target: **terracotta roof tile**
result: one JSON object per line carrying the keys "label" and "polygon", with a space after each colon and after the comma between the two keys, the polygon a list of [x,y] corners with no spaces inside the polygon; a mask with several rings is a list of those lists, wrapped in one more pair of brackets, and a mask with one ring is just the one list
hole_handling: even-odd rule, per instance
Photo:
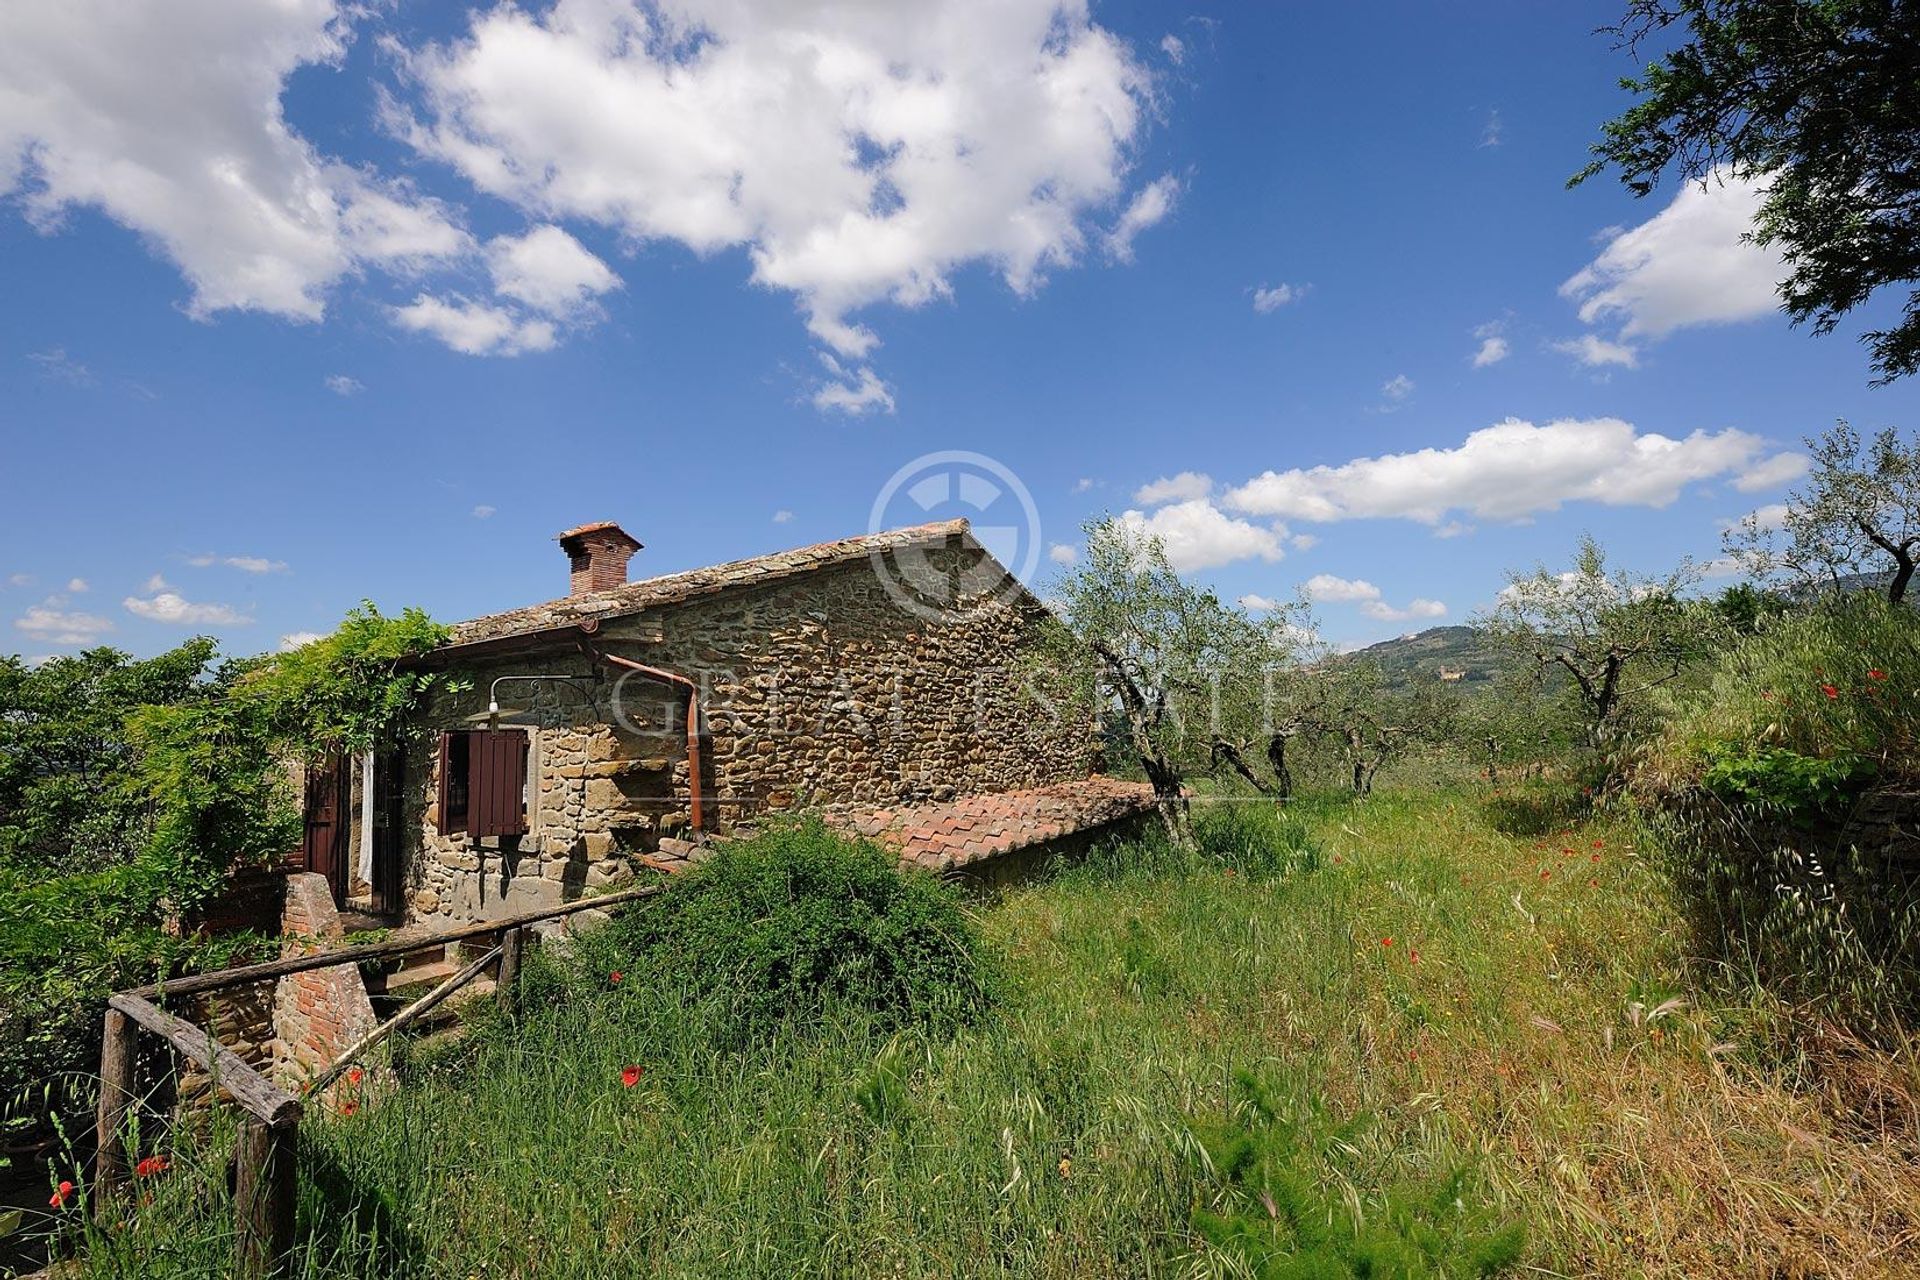
{"label": "terracotta roof tile", "polygon": [[1152,793],[1149,785],[1097,776],[1082,780],[1026,790],[973,796],[942,803],[826,815],[828,821],[898,851],[904,861],[942,871],[964,866],[1069,835],[1094,829],[1152,808]]}

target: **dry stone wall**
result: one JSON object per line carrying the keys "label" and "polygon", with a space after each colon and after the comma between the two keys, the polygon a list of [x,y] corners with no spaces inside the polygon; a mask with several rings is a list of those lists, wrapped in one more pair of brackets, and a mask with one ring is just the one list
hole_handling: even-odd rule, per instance
{"label": "dry stone wall", "polygon": [[[931,619],[899,607],[865,559],[759,587],[738,588],[607,621],[588,636],[573,629],[511,658],[461,664],[474,678],[471,690],[434,701],[408,762],[409,917],[437,925],[549,906],[624,882],[663,837],[685,836],[690,822],[683,693],[594,659],[580,643],[697,680],[705,714],[702,789],[708,829],[733,829],[769,814],[802,809],[915,803],[1043,785],[1087,776],[1094,750],[1091,715],[1036,663],[1033,647],[1046,612],[1031,596],[983,602]],[[483,840],[441,833],[436,803],[438,730],[464,727],[486,708],[491,680],[505,674],[577,678],[501,685],[501,703],[530,713],[508,727],[530,735],[528,834]],[[965,549],[951,546],[927,554],[958,583],[975,561]]]}

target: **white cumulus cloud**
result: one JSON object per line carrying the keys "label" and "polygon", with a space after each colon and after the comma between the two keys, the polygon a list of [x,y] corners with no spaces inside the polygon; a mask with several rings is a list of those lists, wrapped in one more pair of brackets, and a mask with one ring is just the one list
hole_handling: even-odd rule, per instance
{"label": "white cumulus cloud", "polygon": [[1798,479],[1809,471],[1809,461],[1803,454],[1784,452],[1761,461],[1733,480],[1733,487],[1742,492],[1755,492],[1782,487]]}
{"label": "white cumulus cloud", "polygon": [[1208,569],[1252,557],[1274,562],[1283,558],[1282,532],[1224,514],[1203,497],[1160,507],[1150,514],[1128,509],[1118,519],[1133,532],[1159,538],[1171,564],[1180,571]]}
{"label": "white cumulus cloud", "polygon": [[598,296],[622,286],[620,279],[606,264],[560,227],[548,224],[535,228],[521,236],[499,236],[486,243],[486,257],[496,293],[517,301],[542,314],[562,320],[590,313]]}
{"label": "white cumulus cloud", "polygon": [[310,631],[299,631],[285,634],[279,638],[279,652],[290,652],[306,645],[325,638],[324,634]]}
{"label": "white cumulus cloud", "polygon": [[1253,291],[1253,309],[1260,314],[1268,314],[1305,296],[1309,286],[1282,283],[1272,286],[1258,286]]}
{"label": "white cumulus cloud", "polygon": [[224,566],[252,574],[263,574],[288,571],[287,562],[257,556],[243,555],[218,555],[211,552],[188,557],[187,563],[195,567]]}
{"label": "white cumulus cloud", "polygon": [[280,106],[287,79],[301,67],[338,65],[362,10],[330,0],[280,0],[236,5],[225,0],[10,0],[0,7],[0,196],[18,195],[30,221],[55,230],[68,208],[92,207],[143,237],[179,269],[191,288],[189,311],[203,317],[225,309],[257,310],[299,320],[320,320],[331,285],[369,266],[404,273],[462,254],[471,244],[453,212],[408,187],[328,157],[292,128]]}
{"label": "white cumulus cloud", "polygon": [[1646,222],[1613,235],[1596,258],[1562,285],[1561,294],[1578,302],[1580,319],[1589,324],[1619,322],[1621,337],[1659,338],[1681,327],[1739,322],[1764,316],[1779,308],[1778,285],[1788,273],[1779,252],[1744,240],[1764,197],[1764,186],[1751,180],[1715,177],[1705,183],[1685,183],[1665,209]]}
{"label": "white cumulus cloud", "polygon": [[1303,585],[1303,592],[1312,600],[1319,601],[1357,604],[1363,613],[1374,619],[1398,622],[1416,618],[1427,619],[1444,616],[1448,610],[1444,602],[1418,597],[1404,607],[1395,607],[1385,602],[1381,589],[1365,579],[1347,579],[1331,574],[1317,574]]}
{"label": "white cumulus cloud", "polygon": [[1397,608],[1378,600],[1363,603],[1360,610],[1368,616],[1380,620],[1397,622],[1415,619],[1432,619],[1445,616],[1449,607],[1436,599],[1416,598],[1405,607]]}
{"label": "white cumulus cloud", "polygon": [[153,621],[177,625],[245,625],[253,620],[226,604],[190,602],[176,592],[162,590],[148,597],[129,596],[123,600],[123,606],[134,615]]}
{"label": "white cumulus cloud", "polygon": [[1472,368],[1485,368],[1503,361],[1510,353],[1509,342],[1505,337],[1496,334],[1483,337],[1471,360]]}
{"label": "white cumulus cloud", "polygon": [[1594,333],[1587,333],[1576,338],[1554,342],[1552,346],[1553,350],[1571,357],[1586,367],[1618,366],[1630,369],[1638,368],[1638,351],[1631,345],[1606,339]]}
{"label": "white cumulus cloud", "polygon": [[422,293],[409,305],[392,309],[392,320],[402,328],[436,338],[455,351],[470,355],[513,355],[548,350],[557,344],[557,332],[553,322],[543,319],[527,319],[508,309],[456,295],[449,299]]}
{"label": "white cumulus cloud", "polygon": [[821,361],[830,376],[817,386],[812,397],[813,406],[823,411],[834,411],[856,416],[871,412],[893,413],[896,406],[892,391],[871,366],[864,365],[850,369],[828,352],[821,352]]}
{"label": "white cumulus cloud", "polygon": [[1312,599],[1339,602],[1349,602],[1380,599],[1381,592],[1375,585],[1365,579],[1346,579],[1330,574],[1316,574],[1306,582],[1303,589]]}
{"label": "white cumulus cloud", "polygon": [[1745,473],[1766,450],[1764,439],[1731,427],[1717,432],[1697,431],[1680,440],[1638,429],[1620,419],[1558,420],[1541,425],[1514,418],[1470,433],[1460,445],[1355,459],[1342,465],[1269,471],[1228,492],[1225,506],[1250,515],[1325,522],[1361,518],[1402,518],[1440,527],[1456,511],[1484,519],[1514,521],[1579,500],[1614,506],[1667,507],[1689,483]]}
{"label": "white cumulus cloud", "polygon": [[1202,473],[1183,471],[1174,476],[1158,479],[1139,488],[1134,495],[1134,501],[1144,506],[1157,506],[1168,502],[1202,498],[1211,493],[1213,483],[1210,477]]}
{"label": "white cumulus cloud", "polygon": [[1078,550],[1070,544],[1055,543],[1049,547],[1048,554],[1050,561],[1058,565],[1069,566],[1077,562],[1078,558]]}
{"label": "white cumulus cloud", "polygon": [[1108,253],[1115,261],[1128,262],[1133,260],[1133,241],[1140,233],[1164,220],[1173,210],[1181,192],[1181,183],[1170,175],[1165,175],[1146,185],[1132,199],[1113,228],[1108,232],[1105,242]]}
{"label": "white cumulus cloud", "polygon": [[[462,35],[407,52],[407,70],[422,100],[394,111],[395,125],[418,150],[453,166],[480,190],[547,219],[576,219],[610,228],[636,242],[675,241],[700,254],[745,247],[756,284],[795,294],[815,336],[843,357],[865,357],[877,339],[850,315],[883,299],[911,307],[948,296],[959,267],[985,262],[1021,295],[1084,253],[1092,221],[1120,199],[1152,91],[1151,77],[1123,43],[1073,0],[1009,0],[986,9],[964,0],[912,5],[797,5],[778,0],[644,5],[627,0],[563,0],[537,12],[505,4],[478,12]],[[1120,247],[1169,208],[1177,185],[1165,178],[1137,193],[1115,230]]]}
{"label": "white cumulus cloud", "polygon": [[90,643],[114,629],[113,621],[97,615],[63,608],[65,601],[57,596],[42,603],[29,607],[23,616],[15,620],[15,627],[34,639],[45,643],[69,645]]}

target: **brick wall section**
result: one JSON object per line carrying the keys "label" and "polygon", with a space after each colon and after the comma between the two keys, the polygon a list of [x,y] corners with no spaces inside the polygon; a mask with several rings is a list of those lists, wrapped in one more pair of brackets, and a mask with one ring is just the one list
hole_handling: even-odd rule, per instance
{"label": "brick wall section", "polygon": [[[272,1002],[275,1035],[271,1069],[284,1086],[294,1087],[337,1058],[342,1051],[377,1025],[365,985],[357,965],[340,965],[278,979]],[[294,955],[341,945],[343,931],[324,876],[302,873],[288,876],[282,927],[285,954]]]}
{"label": "brick wall section", "polygon": [[[707,718],[703,786],[709,827],[725,830],[764,815],[808,807],[930,804],[981,793],[1018,790],[1086,777],[1094,755],[1091,718],[1036,664],[1032,650],[1045,609],[1025,592],[930,620],[895,604],[865,554],[829,556],[809,550],[638,584],[607,594],[639,612],[605,619],[590,635],[572,627],[539,639],[512,658],[448,655],[474,681],[470,691],[434,701],[407,765],[409,918],[437,926],[551,905],[624,882],[665,837],[685,836],[689,817],[682,695],[592,659],[580,643],[699,680]],[[435,798],[438,733],[484,711],[492,677],[512,673],[596,677],[591,684],[511,684],[501,687],[502,705],[531,711],[529,833],[482,840],[439,832]],[[457,639],[484,640],[577,620],[596,601],[574,599],[466,625]],[[955,536],[926,549],[927,561],[960,582],[978,564],[979,552]]]}

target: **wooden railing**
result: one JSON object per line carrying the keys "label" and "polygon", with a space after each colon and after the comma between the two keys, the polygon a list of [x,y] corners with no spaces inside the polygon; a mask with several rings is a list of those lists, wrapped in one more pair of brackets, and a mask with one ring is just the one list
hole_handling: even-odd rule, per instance
{"label": "wooden railing", "polygon": [[419,951],[484,937],[497,937],[497,945],[343,1052],[306,1087],[316,1094],[344,1072],[355,1058],[434,1008],[497,960],[496,996],[509,1010],[530,927],[582,911],[619,907],[661,892],[660,886],[647,886],[546,909],[485,921],[429,935],[416,935],[179,978],[112,995],[104,1021],[96,1129],[98,1151],[92,1190],[95,1218],[105,1226],[120,1213],[128,1184],[127,1115],[135,1103],[138,1034],[142,1029],[158,1036],[210,1075],[214,1086],[244,1113],[235,1151],[234,1210],[236,1231],[234,1275],[249,1277],[271,1274],[285,1260],[293,1245],[297,1196],[297,1136],[303,1103],[220,1043],[214,1033],[161,1009],[154,1000],[201,994],[335,966],[398,958]]}

